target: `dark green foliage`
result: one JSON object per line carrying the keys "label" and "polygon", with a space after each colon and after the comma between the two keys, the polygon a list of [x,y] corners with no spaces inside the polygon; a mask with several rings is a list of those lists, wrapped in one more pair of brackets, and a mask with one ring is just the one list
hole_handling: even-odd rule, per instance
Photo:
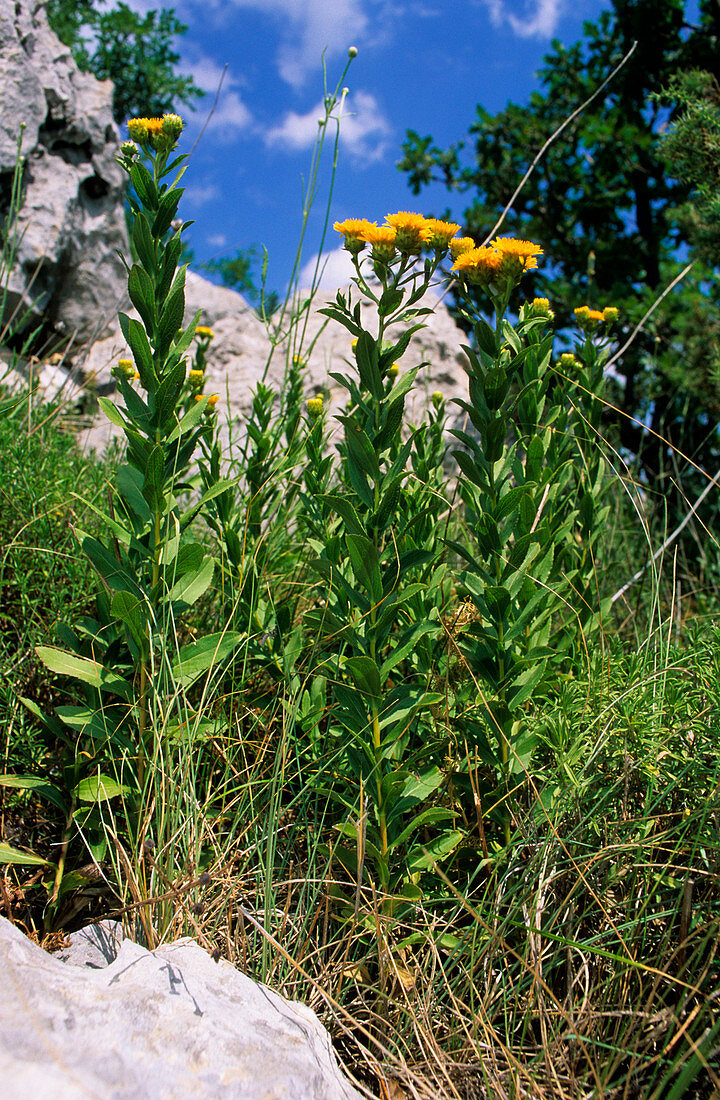
{"label": "dark green foliage", "polygon": [[[575,306],[618,306],[626,335],[680,269],[676,259],[678,246],[690,238],[688,220],[676,213],[690,198],[694,184],[675,158],[670,172],[657,136],[667,128],[668,110],[653,96],[684,71],[702,67],[715,79],[720,73],[720,7],[702,0],[698,25],[687,27],[689,5],[683,0],[615,0],[594,25],[586,22],[584,40],[568,47],[555,42],[540,73],[541,87],[525,105],[511,104],[493,116],[480,105],[469,129],[469,141],[442,150],[428,137],[409,131],[400,165],[416,194],[433,179],[470,199],[463,215],[464,231],[483,242],[535,155],[567,117],[599,87],[637,39],[636,50],[603,94],[581,113],[550,148],[511,209],[499,233],[541,242],[549,264],[524,289],[548,296],[561,326],[569,324]],[[680,291],[669,296],[616,367],[624,382],[615,395],[621,416],[607,413],[625,450],[637,456],[645,477],[679,506],[670,473],[678,474],[677,448],[708,469],[717,468],[720,446],[715,430],[717,389],[706,382],[717,375],[717,305],[705,271],[693,272]],[[695,484],[690,480],[685,490],[692,500]],[[681,462],[680,475],[692,472]],[[713,109],[706,96],[704,112]]]}
{"label": "dark green foliage", "polygon": [[107,0],[48,0],[47,11],[50,24],[64,44],[70,47],[76,62],[82,71],[91,72],[99,79],[111,79],[114,84],[113,114],[119,125],[131,117],[159,117],[181,104],[190,105],[204,94],[196,85],[193,78],[176,72],[179,56],[173,48],[173,40],[188,29],[176,16],[173,9],[152,10],[142,15],[121,1],[108,9],[102,6]]}

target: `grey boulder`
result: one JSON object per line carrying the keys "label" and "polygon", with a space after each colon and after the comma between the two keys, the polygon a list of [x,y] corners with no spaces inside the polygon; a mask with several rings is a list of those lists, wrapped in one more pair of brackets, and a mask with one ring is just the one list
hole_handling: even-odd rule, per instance
{"label": "grey boulder", "polygon": [[215,962],[205,950],[191,940],[181,940],[150,951],[122,937],[118,927],[108,922],[73,935],[71,948],[61,956],[48,955],[5,919],[0,917],[0,1075],[2,1100],[72,1100],[89,1097],[105,1100],[193,1100],[219,1098],[257,1100],[360,1100],[362,1094],[341,1075],[328,1034],[313,1011],[300,1003],[288,1001],[265,986],[256,983],[224,961]]}

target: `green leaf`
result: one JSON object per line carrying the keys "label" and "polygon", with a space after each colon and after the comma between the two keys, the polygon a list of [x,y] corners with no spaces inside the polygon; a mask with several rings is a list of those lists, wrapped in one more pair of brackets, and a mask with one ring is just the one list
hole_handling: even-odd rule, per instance
{"label": "green leaf", "polygon": [[164,503],[164,494],[163,490],[165,458],[164,447],[160,444],[156,444],[150,453],[147,464],[142,492],[150,507],[155,513],[162,510]]}
{"label": "green leaf", "polygon": [[55,868],[57,866],[50,861],[34,853],[20,850],[12,847],[4,842],[0,842],[0,863],[6,863],[29,866],[47,866]]}
{"label": "green leaf", "polygon": [[157,332],[156,354],[163,360],[167,354],[182,325],[185,309],[185,293],[184,289],[186,269],[184,267],[179,270],[162,310],[158,323]]}
{"label": "green leaf", "polygon": [[133,264],[128,279],[128,292],[131,300],[147,329],[152,330],[156,323],[156,314],[153,282],[145,269],[138,264]]}
{"label": "green leaf", "polygon": [[226,631],[209,635],[181,648],[172,667],[172,675],[175,682],[181,687],[186,688],[196,681],[200,676],[227,660],[242,641],[243,635],[237,632]]}
{"label": "green leaf", "polygon": [[174,602],[178,601],[191,606],[206,592],[212,581],[214,570],[214,563],[212,558],[208,556],[201,567],[196,571],[187,573],[174,585],[169,594],[169,599]]}
{"label": "green leaf", "polygon": [[342,497],[330,494],[320,496],[320,500],[333,512],[340,516],[350,533],[364,536],[364,530],[354,506],[350,500],[346,497]]}
{"label": "green leaf", "polygon": [[129,510],[136,515],[143,525],[149,523],[152,518],[152,514],[148,505],[142,494],[141,489],[143,482],[143,475],[135,468],[123,463],[118,469],[116,476],[116,485],[119,493]]}
{"label": "green leaf", "polygon": [[364,430],[350,417],[341,417],[339,418],[345,425],[345,438],[348,448],[349,455],[354,458],[360,468],[367,475],[376,483],[380,480],[380,471],[377,458],[371,442]]}
{"label": "green leaf", "polygon": [[145,330],[139,321],[120,312],[119,319],[121,328],[132,353],[142,386],[147,392],[153,392],[156,381],[156,375],[151,347]]}
{"label": "green leaf", "polygon": [[92,803],[108,801],[113,798],[129,793],[130,788],[120,785],[114,778],[103,775],[94,775],[85,778],[77,785],[73,792],[75,797],[82,802]]}
{"label": "green leaf", "polygon": [[345,667],[350,674],[356,686],[360,691],[374,699],[380,698],[381,690],[380,672],[376,662],[371,658],[366,656],[348,657],[345,662]]}
{"label": "green leaf", "polygon": [[423,621],[413,626],[409,634],[404,635],[405,640],[395,646],[394,650],[383,663],[381,669],[381,676],[384,682],[393,668],[407,657],[414,649],[419,639],[429,633],[438,633],[438,623]]}
{"label": "green leaf", "polygon": [[82,543],[83,550],[98,573],[107,583],[110,587],[116,590],[122,589],[132,591],[136,597],[142,597],[143,593],[134,576],[125,569],[123,563],[118,561],[113,551],[109,550],[97,540],[91,537],[85,537]]}
{"label": "green leaf", "polygon": [[163,428],[176,410],[177,402],[184,386],[186,374],[186,367],[183,359],[162,379],[157,391],[155,403],[155,415],[154,420],[158,427]]}
{"label": "green leaf", "polygon": [[128,700],[133,699],[133,687],[122,676],[91,659],[76,656],[56,647],[37,646],[35,651],[40,660],[50,671],[77,679],[88,684],[96,689],[117,694]]}
{"label": "green leaf", "polygon": [[123,622],[127,627],[133,639],[144,656],[146,654],[148,643],[148,635],[144,612],[145,608],[144,602],[135,595],[121,589],[114,595],[110,608],[112,616]]}
{"label": "green leaf", "polygon": [[355,579],[365,586],[372,602],[377,603],[382,599],[382,580],[377,549],[372,542],[363,536],[347,534],[345,540]]}
{"label": "green leaf", "polygon": [[121,428],[125,428],[126,424],[125,419],[112,401],[106,397],[98,396],[98,404],[109,420],[115,425]]}
{"label": "green leaf", "polygon": [[130,172],[130,176],[133,187],[143,205],[151,209],[157,208],[158,194],[157,187],[149,171],[141,161],[137,160],[133,165]]}
{"label": "green leaf", "polygon": [[7,788],[31,791],[40,797],[45,799],[66,813],[68,808],[67,800],[58,789],[45,779],[37,777],[5,774],[0,776],[0,786]]}
{"label": "green leaf", "polygon": [[412,874],[431,868],[434,863],[441,863],[449,857],[463,840],[464,834],[456,830],[451,830],[433,839],[428,843],[421,846],[417,844],[408,855],[408,867]]}
{"label": "green leaf", "polygon": [[383,397],[384,388],[378,365],[378,353],[376,341],[369,332],[362,331],[357,340],[355,348],[356,359],[361,382],[365,389],[369,391],[373,397],[379,400]]}
{"label": "green leaf", "polygon": [[155,266],[155,244],[152,237],[148,220],[145,214],[141,212],[135,216],[132,233],[133,246],[141,262],[147,270],[153,270]]}

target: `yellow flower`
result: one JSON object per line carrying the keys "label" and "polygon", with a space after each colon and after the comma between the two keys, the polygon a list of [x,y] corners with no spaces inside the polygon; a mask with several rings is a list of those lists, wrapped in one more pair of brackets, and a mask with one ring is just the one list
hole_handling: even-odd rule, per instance
{"label": "yellow flower", "polygon": [[408,254],[419,253],[429,240],[431,234],[426,217],[419,214],[407,212],[400,212],[386,216],[385,223],[396,230],[395,244],[399,251]]}
{"label": "yellow flower", "polygon": [[586,305],[574,309],[574,313],[578,326],[587,333],[594,331],[605,319],[603,311],[595,310]]}
{"label": "yellow flower", "polygon": [[211,341],[214,337],[214,332],[210,327],[206,326],[196,326],[195,331],[195,336],[200,339],[205,338]]}
{"label": "yellow flower", "polygon": [[204,381],[204,373],[202,370],[190,369],[188,376],[188,381],[191,386],[198,387],[202,385]]}
{"label": "yellow flower", "polygon": [[352,253],[356,255],[364,248],[366,243],[365,234],[367,230],[376,225],[365,219],[346,219],[345,221],[339,222],[335,222],[333,226],[334,230],[342,234],[345,239],[345,247]]}
{"label": "yellow flower", "polygon": [[112,372],[117,379],[132,380],[135,374],[135,366],[133,360],[128,358],[119,358],[117,365]]}
{"label": "yellow flower", "polygon": [[162,131],[170,136],[173,140],[177,140],[182,132],[184,124],[182,119],[178,115],[171,113],[163,115],[162,124]]}
{"label": "yellow flower", "polygon": [[367,228],[364,235],[365,241],[372,246],[372,258],[377,261],[386,262],[390,261],[395,255],[395,243],[397,232],[393,226],[379,226],[372,225]]}
{"label": "yellow flower", "polygon": [[293,365],[300,369],[304,368],[307,364],[307,359],[300,355],[296,354],[292,356],[292,361]]}
{"label": "yellow flower", "polygon": [[544,317],[551,321],[554,320],[555,315],[550,306],[549,300],[546,298],[535,297],[530,305],[530,315]]}
{"label": "yellow flower", "polygon": [[128,120],[128,132],[131,139],[141,145],[148,145],[153,148],[158,149],[167,145],[170,138],[163,130],[163,120],[159,118],[136,118]]}
{"label": "yellow flower", "polygon": [[617,307],[606,307],[603,311],[603,319],[606,324],[610,325],[614,323],[618,320],[619,312]]}
{"label": "yellow flower", "polygon": [[476,242],[470,237],[456,237],[449,242],[449,248],[452,259],[455,260],[463,253],[473,250],[477,247]]}
{"label": "yellow flower", "polygon": [[308,399],[306,403],[306,407],[309,414],[313,419],[317,419],[323,412],[323,399],[321,394]]}
{"label": "yellow flower", "polygon": [[561,354],[559,361],[559,365],[563,370],[568,371],[574,370],[580,367],[581,365],[579,361],[574,354],[566,352],[566,353]]}
{"label": "yellow flower", "polygon": [[399,372],[399,366],[397,362],[395,362],[390,365],[387,372],[389,377],[393,378],[397,376]]}
{"label": "yellow flower", "polygon": [[452,267],[452,271],[457,272],[459,276],[469,283],[474,284],[484,284],[501,272],[503,256],[490,247],[477,247],[460,253]]}
{"label": "yellow flower", "polygon": [[[215,412],[215,408],[219,400],[219,394],[212,394],[207,396],[207,405],[206,412],[211,413]],[[206,395],[200,394],[194,395],[194,400],[197,402],[204,400]]]}
{"label": "yellow flower", "polygon": [[431,397],[431,401],[435,409],[438,410],[443,406],[445,399],[443,393],[437,390],[432,392]]}
{"label": "yellow flower", "polygon": [[491,247],[497,251],[506,260],[506,264],[512,265],[511,270],[521,264],[520,272],[538,267],[536,257],[543,254],[543,249],[531,242],[510,238],[497,238],[491,242]]}
{"label": "yellow flower", "polygon": [[426,248],[441,252],[447,251],[452,238],[459,232],[460,228],[458,224],[431,218],[425,220],[428,231],[430,235],[426,243]]}

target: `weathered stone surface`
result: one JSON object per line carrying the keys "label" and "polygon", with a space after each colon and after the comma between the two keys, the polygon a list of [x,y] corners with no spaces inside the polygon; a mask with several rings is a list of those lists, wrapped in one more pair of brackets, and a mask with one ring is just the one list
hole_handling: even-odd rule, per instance
{"label": "weathered stone surface", "polygon": [[359,1100],[361,1094],[341,1075],[326,1032],[313,1011],[298,1002],[289,1002],[265,986],[258,985],[224,961],[216,962],[192,940],[181,940],[150,952],[128,940],[119,940],[117,925],[75,934],[66,962],[45,953],[5,919],[0,917],[0,1077],[2,1100],[75,1100],[90,1096],[110,1100],[275,1100]]}
{"label": "weathered stone surface", "polygon": [[44,5],[34,0],[0,0],[0,209],[7,207],[21,124],[25,124],[23,139],[23,204],[16,221],[18,249],[9,282],[8,315],[20,305],[19,317],[29,309],[32,317],[83,343],[105,332],[125,296],[124,270],[115,249],[128,250],[123,205],[124,173],[114,161],[120,140],[112,116],[112,84],[79,72],[69,52],[48,27]]}
{"label": "weathered stone surface", "polygon": [[[308,397],[324,389],[330,390],[330,412],[340,412],[347,395],[329,375],[330,371],[346,371],[352,359],[351,337],[342,326],[317,312],[333,296],[322,291],[316,295],[301,346],[292,335],[278,346],[270,358],[271,345],[263,324],[241,296],[234,291],[214,285],[195,273],[187,272],[186,321],[202,308],[201,323],[211,326],[215,335],[209,352],[206,392],[219,392],[224,406],[227,398],[230,415],[241,420],[251,407],[253,391],[267,366],[267,383],[279,389],[290,357],[309,348],[306,380]],[[425,362],[406,401],[408,419],[419,419],[430,393],[439,389],[447,399],[467,395],[467,379],[460,365],[463,355],[459,347],[465,338],[442,302],[429,292],[423,304],[435,307],[434,313],[423,319],[427,326],[414,336],[400,364],[401,370]],[[105,394],[114,388],[110,371],[118,358],[129,354],[118,325],[112,334],[75,356],[75,365]],[[100,419],[85,437],[85,443],[101,451],[113,433],[112,426]]]}

